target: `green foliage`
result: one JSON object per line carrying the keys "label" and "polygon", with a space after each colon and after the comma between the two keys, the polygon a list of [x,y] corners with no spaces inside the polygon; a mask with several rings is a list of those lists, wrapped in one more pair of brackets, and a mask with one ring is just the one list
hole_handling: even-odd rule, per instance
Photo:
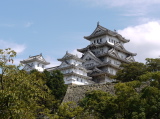
{"label": "green foliage", "polygon": [[88,115],[92,115],[92,118],[103,119],[159,119],[160,117],[160,91],[157,87],[151,86],[144,87],[143,89],[139,90],[142,86],[142,84],[138,81],[131,81],[133,82],[120,83],[116,84],[115,87],[115,95],[112,95],[108,93],[99,90],[95,91],[88,92],[85,97],[80,103],[80,107],[81,105],[84,109],[84,112],[88,112]]}
{"label": "green foliage", "polygon": [[142,102],[141,102],[139,93],[137,93],[136,89],[134,88],[139,87],[139,82],[135,81],[132,82],[126,83],[119,83],[116,85],[115,86],[115,93],[117,98],[116,98],[115,102],[118,106],[118,113],[117,111],[118,118],[130,119],[133,118],[140,119],[144,119],[145,117],[143,109]]}
{"label": "green foliage", "polygon": [[12,69],[16,67],[15,66],[8,63],[13,63],[14,62],[13,58],[16,56],[16,52],[15,51],[10,49],[11,48],[8,48],[4,50],[0,49],[0,70],[1,68],[0,73],[1,71],[0,76],[0,87],[3,91],[4,87],[4,81],[5,83],[4,78],[4,76],[7,75],[7,74],[11,68]]}
{"label": "green foliage", "polygon": [[114,115],[117,109],[117,105],[114,102],[115,99],[114,96],[108,93],[98,90],[96,91],[92,91],[87,93],[85,97],[80,103],[81,106],[92,115],[95,117],[95,116],[101,119],[110,118],[114,118]]}
{"label": "green foliage", "polygon": [[0,118],[3,119],[21,119],[25,118],[30,119],[34,119],[38,116],[40,115],[44,115],[49,116],[51,111],[51,107],[49,104],[55,103],[54,97],[51,95],[51,91],[49,89],[46,85],[46,82],[33,73],[29,74],[25,71],[23,70],[19,70],[19,66],[11,65],[10,62],[13,62],[13,58],[15,57],[16,53],[12,50],[9,48],[10,49],[0,50],[0,66],[1,70],[0,81],[1,81],[0,86]]}
{"label": "green foliage", "polygon": [[36,76],[33,74],[28,75],[25,71],[13,70],[6,76],[5,77],[5,84],[4,84],[6,88],[4,90],[0,90],[0,101],[1,99],[0,107],[3,107],[0,109],[1,115],[0,113],[0,118],[34,118],[39,114],[49,114],[50,112],[50,110],[42,103],[39,102],[46,101],[50,101],[50,103],[53,103],[54,99],[50,94],[50,91],[46,85],[45,87],[45,82],[42,80],[37,80]]}
{"label": "green foliage", "polygon": [[61,100],[62,100],[66,92],[67,87],[68,86],[64,84],[63,75],[59,70],[56,70],[51,72],[45,71],[44,72],[44,73],[46,77],[47,81],[46,84],[50,89],[51,90],[53,95],[54,95],[56,99]]}
{"label": "green foliage", "polygon": [[115,79],[116,79],[120,81],[125,82],[136,80],[139,80],[139,76],[145,73],[147,70],[146,66],[142,63],[136,62],[131,62],[133,63],[125,64],[121,64],[120,66],[122,69],[117,72],[116,76],[111,77]]}
{"label": "green foliage", "polygon": [[160,88],[160,71],[156,71],[158,72],[148,72],[145,74],[140,76],[141,81],[150,81],[150,85],[158,88],[159,90]]}
{"label": "green foliage", "polygon": [[149,119],[149,118],[152,119],[152,118],[155,119],[159,119],[160,117],[160,90],[157,89],[159,88],[149,86],[147,87],[146,87],[142,90],[141,99],[142,100],[146,101],[145,102],[145,107],[144,105],[145,109],[146,117]]}
{"label": "green foliage", "polygon": [[150,58],[146,58],[146,62],[147,70],[150,72],[160,71],[160,58],[154,58],[156,59]]}
{"label": "green foliage", "polygon": [[60,105],[56,115],[55,114],[54,119],[72,119],[76,117],[82,113],[83,109],[83,107],[82,109],[79,105],[78,107],[74,102],[66,102],[68,103],[63,103]]}

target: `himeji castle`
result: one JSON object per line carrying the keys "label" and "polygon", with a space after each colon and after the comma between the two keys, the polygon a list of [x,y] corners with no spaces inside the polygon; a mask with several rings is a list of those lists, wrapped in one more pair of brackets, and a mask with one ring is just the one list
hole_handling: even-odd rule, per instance
{"label": "himeji castle", "polygon": [[85,61],[83,64],[83,66],[87,69],[93,71],[89,73],[88,72],[88,76],[92,77],[92,80],[97,83],[101,83],[112,82],[115,80],[110,78],[110,76],[117,74],[116,73],[120,68],[119,69],[120,64],[125,63],[134,62],[134,56],[137,54],[128,51],[124,48],[124,44],[130,42],[119,34],[115,31],[111,31],[111,30],[105,28],[97,23],[97,27],[96,28],[91,35],[83,37],[85,38],[85,39],[90,41],[90,45],[87,46],[87,47],[80,49],[77,50],[82,53],[83,53],[83,55],[81,59]]}
{"label": "himeji castle", "polygon": [[36,69],[41,72],[45,70],[45,69],[49,71],[55,70],[59,70],[64,74],[64,78],[65,84],[76,85],[87,85],[95,83],[101,83],[112,82],[116,80],[110,78],[110,76],[112,76],[116,74],[116,72],[121,68],[119,67],[122,63],[126,63],[135,62],[134,56],[136,56],[136,53],[129,52],[129,51],[124,48],[124,44],[129,42],[129,40],[123,37],[115,31],[112,31],[106,28],[105,28],[97,23],[97,26],[91,35],[83,37],[87,40],[91,42],[90,43],[87,47],[80,49],[76,49],[83,54],[81,58],[80,58],[76,55],[71,54],[67,52],[66,53],[62,58],[58,59],[61,63],[60,65],[55,67],[47,68],[46,67],[49,63],[43,58],[42,54],[30,57],[27,59],[20,62],[24,64],[25,64],[24,69],[24,70],[29,71],[35,69]]}

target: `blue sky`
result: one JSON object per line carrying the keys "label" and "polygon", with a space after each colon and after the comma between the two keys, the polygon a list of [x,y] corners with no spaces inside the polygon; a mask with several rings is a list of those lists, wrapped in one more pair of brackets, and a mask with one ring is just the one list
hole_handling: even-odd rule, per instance
{"label": "blue sky", "polygon": [[148,57],[155,58],[160,56],[160,1],[158,0],[136,0],[132,1],[128,0],[64,0],[0,0],[0,48],[5,48],[10,47],[18,52],[17,56],[14,63],[18,63],[21,60],[28,58],[30,56],[36,55],[42,53],[47,61],[51,62],[51,66],[55,66],[60,63],[55,59],[63,57],[66,51],[76,54],[76,49],[85,47],[90,43],[82,38],[89,35],[93,32],[96,27],[97,22],[99,21],[101,25],[111,30],[116,29],[121,35],[130,40],[125,46],[127,50],[132,52],[137,53],[136,60],[142,62]]}

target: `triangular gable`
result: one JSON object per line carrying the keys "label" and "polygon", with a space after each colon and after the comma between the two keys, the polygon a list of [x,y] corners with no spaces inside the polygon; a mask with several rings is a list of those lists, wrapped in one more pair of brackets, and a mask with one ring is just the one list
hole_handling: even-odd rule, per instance
{"label": "triangular gable", "polygon": [[125,49],[122,44],[118,43],[116,43],[115,46],[121,49]]}
{"label": "triangular gable", "polygon": [[120,57],[119,56],[117,52],[113,47],[112,49],[107,52],[116,57]]}
{"label": "triangular gable", "polygon": [[88,57],[92,59],[99,64],[102,64],[102,61],[95,56],[91,51],[87,51],[84,55],[82,59],[85,61]]}
{"label": "triangular gable", "polygon": [[68,57],[74,57],[75,55],[68,53],[68,50],[65,55],[64,55],[62,59],[64,59]]}
{"label": "triangular gable", "polygon": [[101,70],[96,67],[92,70],[97,72],[99,73],[102,72]]}
{"label": "triangular gable", "polygon": [[63,57],[64,58],[66,58],[70,56],[67,52]]}
{"label": "triangular gable", "polygon": [[46,62],[46,61],[41,54],[39,57],[36,57],[40,60]]}
{"label": "triangular gable", "polygon": [[106,31],[106,29],[101,27],[100,25],[96,25],[98,26],[96,28],[90,36],[94,36],[95,35],[100,34]]}
{"label": "triangular gable", "polygon": [[66,67],[70,65],[65,61],[63,62],[58,66],[61,67]]}
{"label": "triangular gable", "polygon": [[95,67],[90,74],[96,74],[104,72],[102,71],[96,67]]}
{"label": "triangular gable", "polygon": [[135,60],[133,56],[130,56],[126,58],[128,61],[132,62],[136,61]]}

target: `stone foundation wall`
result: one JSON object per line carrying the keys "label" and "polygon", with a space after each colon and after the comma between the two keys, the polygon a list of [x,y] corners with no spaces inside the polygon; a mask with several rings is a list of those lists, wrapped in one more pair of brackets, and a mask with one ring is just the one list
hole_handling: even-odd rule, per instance
{"label": "stone foundation wall", "polygon": [[84,85],[79,86],[81,85],[72,86],[74,85],[69,85],[65,96],[63,100],[63,102],[67,102],[72,101],[76,103],[84,97],[85,97],[85,93],[89,91],[96,90],[101,90],[106,92],[110,92],[112,94],[116,93],[114,91],[114,85],[116,84],[112,83],[109,83],[105,84],[100,84]]}

